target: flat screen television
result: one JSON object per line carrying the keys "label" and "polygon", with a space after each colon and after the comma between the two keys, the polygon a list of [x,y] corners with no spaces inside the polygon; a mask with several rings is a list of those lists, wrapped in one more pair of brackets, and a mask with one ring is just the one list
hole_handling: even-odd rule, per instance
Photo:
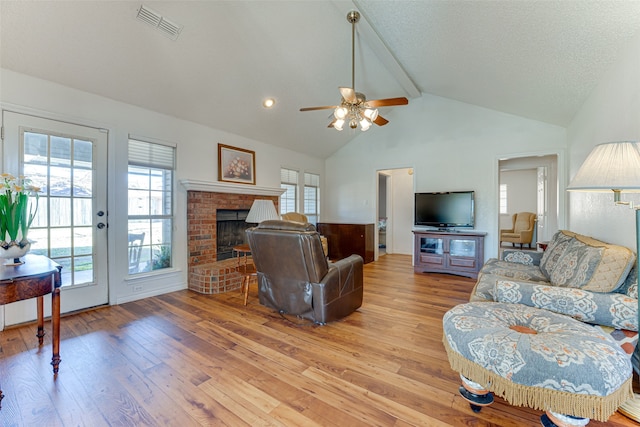
{"label": "flat screen television", "polygon": [[474,191],[459,191],[457,192],[443,192],[415,193],[415,209],[414,222],[416,226],[426,226],[444,229],[457,227],[474,228]]}

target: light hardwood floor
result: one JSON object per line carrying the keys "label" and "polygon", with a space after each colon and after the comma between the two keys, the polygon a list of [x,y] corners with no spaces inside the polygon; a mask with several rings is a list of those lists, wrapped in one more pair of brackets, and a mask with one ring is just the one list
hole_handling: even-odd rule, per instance
{"label": "light hardwood floor", "polygon": [[[455,276],[413,273],[410,256],[387,255],[365,267],[365,294],[363,307],[346,319],[324,326],[296,325],[259,304],[254,283],[246,308],[239,292],[207,296],[185,290],[116,306],[97,309],[62,318],[61,366],[55,380],[50,367],[51,351],[49,333],[42,348],[38,348],[34,324],[13,328],[0,333],[0,384],[5,395],[0,412],[0,426],[195,426],[199,425],[366,426],[539,426],[540,411],[510,406],[500,399],[476,415],[458,394],[459,377],[450,369],[442,343],[442,316],[451,306],[466,302],[475,281]],[[617,413],[606,423],[590,422],[590,426],[629,426],[637,424]]]}

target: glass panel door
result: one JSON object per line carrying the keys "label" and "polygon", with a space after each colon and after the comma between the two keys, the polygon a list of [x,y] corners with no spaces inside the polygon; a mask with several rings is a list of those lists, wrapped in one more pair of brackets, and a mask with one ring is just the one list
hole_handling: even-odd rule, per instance
{"label": "glass panel door", "polygon": [[463,257],[475,257],[476,251],[476,241],[474,240],[455,239],[451,239],[449,243],[449,252],[450,256]]}
{"label": "glass panel door", "polygon": [[[11,112],[3,111],[3,121],[5,129],[4,171],[17,175],[23,175],[31,179],[34,185],[40,187],[37,215],[30,229],[31,253],[45,255],[62,265],[62,286],[61,311],[67,312],[108,303],[106,184],[107,133],[99,129],[60,122]],[[29,307],[30,300],[7,306],[4,318],[7,325],[35,319],[35,310]],[[35,198],[29,201],[35,203]]]}
{"label": "glass panel door", "polygon": [[420,250],[422,253],[435,254],[441,255],[444,253],[443,244],[444,240],[441,238],[420,238]]}

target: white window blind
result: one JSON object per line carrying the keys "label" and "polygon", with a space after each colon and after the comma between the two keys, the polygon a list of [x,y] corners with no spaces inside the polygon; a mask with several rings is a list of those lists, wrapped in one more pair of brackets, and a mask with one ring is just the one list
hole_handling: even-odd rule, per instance
{"label": "white window blind", "polygon": [[128,153],[129,165],[134,166],[148,167],[173,170],[175,166],[175,148],[170,146],[131,139],[130,138]]}
{"label": "white window blind", "polygon": [[298,178],[299,172],[296,170],[281,168],[281,183],[291,184],[296,185],[298,184]]}
{"label": "white window blind", "polygon": [[304,176],[304,213],[307,217],[310,223],[317,224],[319,217],[319,185],[320,175],[309,173],[305,173]]}
{"label": "white window blind", "polygon": [[290,212],[297,212],[297,200],[298,182],[299,172],[293,169],[281,168],[281,188],[286,190],[280,197],[280,213],[282,214]]}

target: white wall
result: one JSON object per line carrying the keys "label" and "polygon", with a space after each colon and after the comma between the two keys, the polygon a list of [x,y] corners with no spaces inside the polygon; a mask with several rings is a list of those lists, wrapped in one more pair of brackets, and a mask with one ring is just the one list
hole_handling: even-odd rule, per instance
{"label": "white wall", "polygon": [[387,232],[387,238],[391,237],[391,242],[387,242],[387,253],[404,254],[411,255],[413,252],[413,235],[411,231],[413,226],[413,205],[414,201],[413,180],[413,175],[408,168],[387,171],[391,177],[391,211],[390,215],[391,221],[391,233]]}
{"label": "white wall", "polygon": [[377,170],[410,167],[414,169],[415,191],[450,191],[476,190],[476,229],[488,233],[485,242],[485,257],[497,256],[498,246],[498,158],[522,156],[526,153],[555,153],[565,149],[566,132],[564,128],[439,97],[426,94],[419,99],[411,99],[409,105],[380,111],[391,123],[361,134],[353,141],[327,160],[325,185],[328,190],[323,201],[324,221],[374,222],[376,217],[375,205]]}
{"label": "white wall", "polygon": [[181,185],[177,186],[174,263],[175,271],[171,274],[150,276],[146,279],[139,279],[134,282],[143,285],[143,293],[133,293],[132,281],[127,282],[127,154],[128,134],[177,143],[177,180],[194,180],[217,181],[217,144],[221,143],[256,151],[256,186],[280,188],[280,167],[284,165],[294,165],[302,172],[324,173],[324,160],[223,132],[140,108],[6,70],[0,68],[0,102],[3,108],[33,113],[48,118],[104,128],[109,131],[108,179],[109,217],[109,275],[110,303],[115,304],[186,287],[187,281],[186,200],[186,191]]}
{"label": "white wall", "polygon": [[[567,136],[569,151],[569,177],[573,177],[592,148],[599,143],[614,141],[640,140],[640,63],[640,33],[628,45],[620,59],[612,66],[604,76],[567,129]],[[635,232],[635,216],[629,209],[621,206],[614,206],[612,193],[591,193],[569,192],[569,225],[571,230],[635,249],[636,245]],[[640,195],[623,194],[623,200],[633,200],[636,204],[640,204]]]}
{"label": "white wall", "polygon": [[519,212],[528,212],[537,213],[537,169],[525,169],[514,171],[503,171],[500,175],[500,184],[507,184],[507,210],[509,215]]}
{"label": "white wall", "polygon": [[500,215],[500,229],[510,229],[512,226],[512,214],[519,212],[537,212],[537,170],[533,169],[522,169],[524,170],[500,171],[500,185],[507,185],[507,213]]}

